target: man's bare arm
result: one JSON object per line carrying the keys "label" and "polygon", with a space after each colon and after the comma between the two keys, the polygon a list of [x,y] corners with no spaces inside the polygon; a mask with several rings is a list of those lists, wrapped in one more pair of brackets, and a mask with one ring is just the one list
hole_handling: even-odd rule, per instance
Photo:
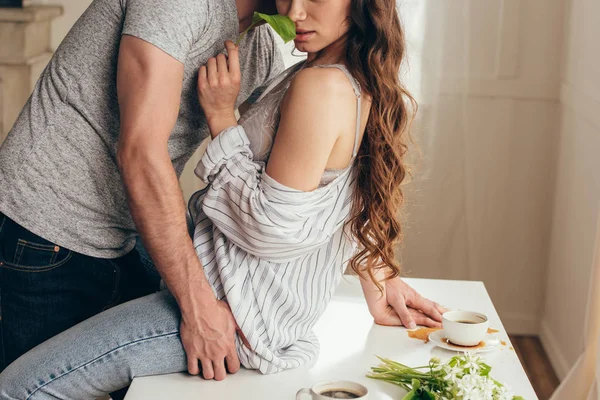
{"label": "man's bare arm", "polygon": [[207,281],[187,231],[184,202],[178,182],[168,151],[168,139],[176,122],[179,110],[184,68],[183,64],[151,44],[132,36],[123,35],[120,46],[117,83],[121,122],[117,159],[123,179],[131,213],[141,238],[162,277],[178,302],[182,313],[181,336],[188,358],[188,371],[193,374],[198,374],[198,360],[202,363],[203,376],[208,379],[224,379],[226,374],[224,363],[225,358],[231,373],[240,369],[234,344],[235,322],[226,304],[217,301]]}

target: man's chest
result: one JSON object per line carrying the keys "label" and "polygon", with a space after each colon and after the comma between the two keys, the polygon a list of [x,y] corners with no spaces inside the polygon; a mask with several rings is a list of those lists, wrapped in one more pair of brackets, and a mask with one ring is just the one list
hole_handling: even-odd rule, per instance
{"label": "man's chest", "polygon": [[[209,134],[203,111],[198,100],[197,86],[199,68],[207,63],[208,59],[224,52],[224,41],[236,35],[227,35],[219,38],[221,46],[215,41],[207,50],[200,52],[192,52],[185,64],[180,108],[177,122],[170,139],[170,145],[174,153],[184,152],[194,147]],[[256,88],[262,86],[270,75],[270,67],[272,63],[268,56],[274,49],[264,47],[275,46],[271,41],[263,42],[256,31],[253,35],[249,35],[248,40],[240,46],[239,51],[241,78],[240,90],[235,107],[238,107],[249,98]]]}

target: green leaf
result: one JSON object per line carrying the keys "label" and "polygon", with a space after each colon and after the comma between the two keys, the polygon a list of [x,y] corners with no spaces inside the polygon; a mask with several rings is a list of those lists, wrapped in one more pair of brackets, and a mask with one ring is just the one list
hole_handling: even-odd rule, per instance
{"label": "green leaf", "polygon": [[421,388],[417,390],[413,390],[406,394],[402,399],[403,400],[436,400],[435,395],[434,395],[428,391]]}
{"label": "green leaf", "polygon": [[484,363],[481,363],[481,369],[479,375],[482,376],[488,377],[490,372],[491,372],[492,367]]}
{"label": "green leaf", "polygon": [[294,22],[290,18],[286,16],[278,15],[268,15],[260,13],[255,12],[253,18],[253,23],[258,22],[262,19],[264,20],[281,36],[285,43],[286,43],[292,40],[296,37],[296,30]]}
{"label": "green leaf", "polygon": [[270,15],[254,12],[252,23],[241,35],[236,44],[237,45],[251,28],[263,21],[267,22],[283,40],[286,43],[292,40],[296,37],[296,30],[294,22],[289,17],[280,15]]}
{"label": "green leaf", "polygon": [[411,391],[405,395],[402,399],[403,400],[414,400],[416,399],[415,395],[416,396],[414,391]]}
{"label": "green leaf", "polygon": [[416,399],[423,400],[436,400],[434,395],[430,392],[424,389],[420,389],[417,391],[417,395]]}
{"label": "green leaf", "polygon": [[412,390],[404,396],[402,400],[436,400],[434,395],[427,390],[421,386],[421,382],[416,379],[412,379]]}

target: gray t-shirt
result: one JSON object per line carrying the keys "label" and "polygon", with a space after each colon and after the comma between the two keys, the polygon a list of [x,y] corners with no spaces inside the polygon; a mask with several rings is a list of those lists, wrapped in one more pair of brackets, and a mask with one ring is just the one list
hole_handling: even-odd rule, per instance
{"label": "gray t-shirt", "polygon": [[[236,40],[238,36],[238,22],[235,0],[94,0],[64,39],[38,81],[33,92],[0,150],[0,211],[29,230],[47,240],[80,253],[101,258],[116,258],[130,251],[134,246],[137,233],[128,208],[122,181],[116,162],[116,153],[120,127],[116,86],[118,49],[122,34],[132,35],[153,44],[184,64],[185,68],[179,115],[167,146],[178,177],[186,162],[209,132],[197,98],[197,75],[199,67],[223,50],[225,40]],[[283,61],[275,45],[273,34],[266,25],[249,33],[240,45],[242,83],[237,105],[245,101],[256,88],[263,85],[283,70]]]}

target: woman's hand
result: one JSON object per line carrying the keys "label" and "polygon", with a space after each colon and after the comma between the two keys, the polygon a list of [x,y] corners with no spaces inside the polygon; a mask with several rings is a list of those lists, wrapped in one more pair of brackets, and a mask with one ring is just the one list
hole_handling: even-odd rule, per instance
{"label": "woman's hand", "polygon": [[200,67],[198,79],[198,96],[213,138],[223,130],[238,123],[235,117],[235,105],[240,89],[241,78],[238,52],[238,48],[232,41],[228,41],[224,43],[228,53],[228,58],[223,53],[214,58],[210,58],[205,66]]}
{"label": "woman's hand", "polygon": [[386,317],[381,318],[382,325],[402,325],[410,329],[414,328],[417,324],[429,327],[441,327],[442,314],[447,311],[444,307],[422,296],[414,289],[398,277],[385,281],[386,298],[389,310]]}
{"label": "woman's hand", "polygon": [[[372,282],[361,279],[364,294],[368,304],[369,310],[375,321],[378,325],[393,326],[404,326],[409,329],[413,329],[417,325],[421,325],[429,327],[441,327],[441,316],[447,309],[434,302],[423,297],[407,284],[398,277],[382,282],[384,289],[383,296]],[[383,276],[379,275],[380,280],[383,280]]]}

